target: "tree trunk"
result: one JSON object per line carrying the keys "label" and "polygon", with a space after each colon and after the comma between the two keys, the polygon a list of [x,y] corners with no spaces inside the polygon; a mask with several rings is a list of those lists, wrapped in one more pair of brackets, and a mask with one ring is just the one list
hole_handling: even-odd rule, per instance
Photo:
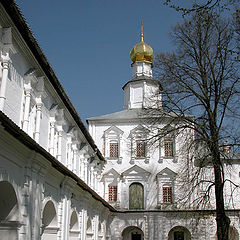
{"label": "tree trunk", "polygon": [[225,212],[224,201],[224,184],[223,182],[221,161],[219,152],[218,145],[213,149],[212,148],[214,169],[215,181],[215,189],[216,209],[216,214],[217,230],[217,234],[218,240],[229,240],[229,230],[230,220],[228,216],[227,216]]}

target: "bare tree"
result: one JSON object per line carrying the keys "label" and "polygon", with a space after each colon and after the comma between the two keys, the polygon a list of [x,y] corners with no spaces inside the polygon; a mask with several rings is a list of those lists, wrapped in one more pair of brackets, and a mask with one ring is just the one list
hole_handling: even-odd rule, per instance
{"label": "bare tree", "polygon": [[184,15],[186,15],[195,12],[208,11],[212,11],[214,10],[218,12],[220,11],[229,10],[234,6],[238,5],[239,1],[240,0],[193,0],[192,3],[184,3],[184,1],[168,0],[164,0],[164,4],[180,12]]}
{"label": "bare tree", "polygon": [[[172,133],[180,135],[187,130],[194,131],[195,135],[190,134],[186,142],[189,153],[186,163],[189,167],[185,177],[192,184],[192,188],[185,192],[184,198],[190,198],[194,191],[201,186],[205,188],[204,193],[199,197],[199,201],[203,202],[208,199],[211,191],[214,186],[217,229],[217,235],[219,240],[228,240],[230,220],[225,211],[224,198],[224,186],[226,182],[231,180],[225,178],[225,173],[224,168],[226,157],[230,156],[223,151],[226,141],[233,145],[238,143],[239,137],[238,133],[239,125],[239,105],[240,101],[239,94],[240,87],[239,70],[239,62],[236,58],[235,51],[235,44],[234,31],[230,22],[219,17],[207,11],[201,11],[186,19],[183,24],[178,24],[174,29],[171,35],[177,49],[171,53],[161,53],[156,56],[155,63],[156,74],[162,86],[163,99],[160,99],[163,104],[156,103],[156,107],[146,110],[145,114],[153,116],[150,121],[150,125],[156,128],[155,134],[152,139],[158,140]],[[164,118],[173,119],[163,128],[158,128],[159,124]],[[212,166],[212,171],[206,170],[206,166]],[[213,174],[211,178],[209,174]]]}

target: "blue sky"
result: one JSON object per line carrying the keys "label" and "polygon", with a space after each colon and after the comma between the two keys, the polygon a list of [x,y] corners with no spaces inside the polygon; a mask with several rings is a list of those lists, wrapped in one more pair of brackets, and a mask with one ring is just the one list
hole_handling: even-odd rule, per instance
{"label": "blue sky", "polygon": [[152,46],[155,54],[160,51],[167,51],[173,49],[168,34],[173,26],[183,18],[175,11],[163,5],[162,0],[93,0],[16,0],[29,25],[53,68],[69,97],[73,103],[84,123],[86,118],[123,110],[123,92],[122,87],[127,81],[131,80],[131,62],[129,55],[131,48],[140,41],[141,21],[143,19],[144,29],[144,39],[146,43]]}

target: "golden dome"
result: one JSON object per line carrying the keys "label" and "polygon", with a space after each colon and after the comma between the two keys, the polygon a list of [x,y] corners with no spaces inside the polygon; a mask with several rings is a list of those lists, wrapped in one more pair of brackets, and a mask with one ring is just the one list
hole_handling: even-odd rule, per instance
{"label": "golden dome", "polygon": [[147,61],[152,63],[153,59],[153,49],[147,44],[143,41],[143,25],[142,25],[141,42],[135,45],[131,51],[130,53],[130,57],[133,63],[135,63],[137,61]]}

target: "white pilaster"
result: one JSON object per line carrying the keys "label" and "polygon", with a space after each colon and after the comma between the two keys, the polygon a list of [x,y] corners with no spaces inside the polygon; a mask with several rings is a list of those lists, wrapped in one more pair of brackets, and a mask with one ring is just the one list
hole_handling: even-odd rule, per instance
{"label": "white pilaster", "polygon": [[30,107],[31,93],[31,83],[29,82],[25,87],[25,105],[24,109],[23,124],[23,130],[26,132],[28,132],[29,116]]}
{"label": "white pilaster", "polygon": [[36,105],[36,123],[35,136],[35,140],[38,144],[39,143],[40,133],[40,124],[41,118],[42,108],[42,104],[41,99],[39,99]]}
{"label": "white pilaster", "polygon": [[50,154],[54,155],[54,144],[55,128],[55,118],[51,117],[50,120],[50,133],[49,146],[49,150]]}
{"label": "white pilaster", "polygon": [[7,52],[6,55],[2,55],[2,68],[3,66],[2,74],[2,78],[0,90],[0,110],[3,111],[4,106],[6,98],[6,89],[8,73],[9,68],[9,64],[10,60],[9,55]]}
{"label": "white pilaster", "polygon": [[58,146],[56,150],[57,152],[57,153],[56,157],[58,161],[61,161],[62,153],[62,139],[63,131],[62,126],[58,126],[57,131],[58,129],[58,133],[57,142],[58,142],[57,146]]}

